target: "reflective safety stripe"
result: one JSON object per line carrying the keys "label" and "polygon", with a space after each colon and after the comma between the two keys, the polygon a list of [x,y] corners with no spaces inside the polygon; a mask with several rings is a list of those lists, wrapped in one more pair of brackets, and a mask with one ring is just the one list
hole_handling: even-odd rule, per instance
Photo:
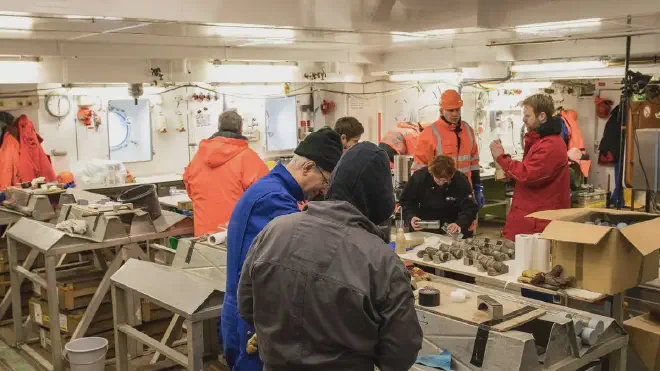
{"label": "reflective safety stripe", "polygon": [[466,174],[472,171],[473,170],[471,166],[468,166],[464,167],[457,167],[457,170],[463,172],[461,173],[466,173]]}
{"label": "reflective safety stripe", "polygon": [[475,166],[471,166],[470,169],[471,171],[480,170],[480,166],[478,165],[473,165]]}
{"label": "reflective safety stripe", "polygon": [[442,138],[440,134],[438,129],[435,124],[433,125],[431,125],[432,130],[437,140],[436,155],[438,154],[442,154]]}
{"label": "reflective safety stripe", "polygon": [[388,132],[383,139],[382,142],[389,145],[398,153],[402,152],[405,145],[405,142],[403,134],[398,132]]}
{"label": "reflective safety stripe", "polygon": [[472,156],[470,155],[462,155],[455,158],[455,161],[470,161],[472,160]]}

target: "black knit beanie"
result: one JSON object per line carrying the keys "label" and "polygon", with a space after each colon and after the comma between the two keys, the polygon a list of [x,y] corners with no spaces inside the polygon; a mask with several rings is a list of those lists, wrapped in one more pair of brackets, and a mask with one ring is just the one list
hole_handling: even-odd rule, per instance
{"label": "black knit beanie", "polygon": [[333,171],[342,154],[342,147],[341,137],[335,131],[330,128],[324,128],[308,135],[298,146],[293,153],[313,161],[322,169],[329,172]]}

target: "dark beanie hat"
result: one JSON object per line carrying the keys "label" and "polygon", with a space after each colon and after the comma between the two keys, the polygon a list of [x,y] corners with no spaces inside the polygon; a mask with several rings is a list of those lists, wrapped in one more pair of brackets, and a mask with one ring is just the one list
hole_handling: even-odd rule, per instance
{"label": "dark beanie hat", "polygon": [[306,158],[315,162],[320,168],[329,172],[333,171],[341,156],[343,148],[340,135],[330,128],[323,128],[306,136],[306,137],[298,146],[293,153]]}
{"label": "dark beanie hat", "polygon": [[371,142],[361,142],[345,152],[332,175],[327,195],[329,200],[347,201],[353,205],[374,224],[378,225],[388,219],[393,212],[395,204],[389,159],[387,153]]}

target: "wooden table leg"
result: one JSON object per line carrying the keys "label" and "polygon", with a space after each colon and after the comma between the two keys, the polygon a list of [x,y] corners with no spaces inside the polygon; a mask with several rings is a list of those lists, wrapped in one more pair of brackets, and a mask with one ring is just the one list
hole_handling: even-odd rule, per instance
{"label": "wooden table leg", "polygon": [[[182,327],[183,321],[184,323],[184,318],[175,313],[161,341],[164,344],[171,347],[173,343],[181,337]],[[156,351],[151,360],[149,364],[154,364],[163,358],[160,352]]]}
{"label": "wooden table leg", "polygon": [[126,324],[127,313],[128,309],[126,302],[126,292],[122,289],[114,285],[113,285],[111,289],[113,308],[114,329],[115,339],[115,354],[117,371],[128,371],[128,336],[123,332],[118,329],[118,325]]}
{"label": "wooden table leg", "polygon": [[[12,291],[13,291],[10,287],[7,291],[5,296],[0,304],[0,318],[3,318],[12,304]],[[31,249],[31,250],[22,266],[27,270],[31,270],[33,264],[40,252],[36,249]],[[17,286],[14,286],[14,282],[11,283],[13,287],[20,287],[26,278],[22,275],[18,275],[18,279]],[[17,258],[17,252],[16,241],[8,238],[8,244],[14,243],[14,254]],[[10,253],[10,260],[11,258],[11,250],[8,245]],[[13,271],[10,266],[10,272]],[[18,264],[16,260],[16,266]]]}
{"label": "wooden table leg", "polygon": [[[123,254],[118,254],[108,267],[104,276],[99,286],[86,309],[80,322],[76,328],[71,338],[72,340],[80,338],[84,336],[90,325],[103,300],[107,294],[110,287],[112,274],[113,276],[124,262],[124,258]],[[98,254],[98,259],[105,259],[100,252],[96,251],[94,252]]]}
{"label": "wooden table leg", "polygon": [[[608,356],[608,365],[609,371],[625,371],[627,367],[627,347],[625,347],[620,350],[615,351]],[[624,317],[624,293],[620,293],[612,296],[611,317],[615,319],[623,327]]]}
{"label": "wooden table leg", "polygon": [[217,317],[212,319],[206,320],[204,322],[204,330],[205,350],[212,356],[217,358],[220,352],[219,349],[217,327]]}
{"label": "wooden table leg", "polygon": [[619,325],[623,326],[624,318],[624,293],[621,293],[613,295],[612,300],[612,316],[619,324]]}
{"label": "wooden table leg", "polygon": [[187,331],[188,369],[188,371],[201,371],[203,367],[204,348],[203,329],[203,322],[196,322],[186,321]]}
{"label": "wooden table leg", "polygon": [[[140,302],[136,296],[134,291],[130,291],[125,293],[126,305],[128,309],[126,317],[126,323],[130,326],[135,328],[138,323],[136,313],[136,309]],[[129,337],[128,342],[128,347],[129,355],[133,358],[141,356],[144,352],[143,344],[139,342],[131,337]]]}
{"label": "wooden table leg", "polygon": [[[9,289],[3,303],[7,300],[11,298],[12,308],[12,314],[14,326],[15,338],[14,346],[18,346],[25,342],[25,335],[23,330],[22,315],[21,292],[20,287],[22,282],[16,269],[18,265],[18,255],[17,242],[9,237],[8,240],[8,249],[11,286],[19,289],[13,290]],[[5,311],[2,311],[2,316],[4,316]]]}
{"label": "wooden table leg", "polygon": [[62,342],[59,324],[60,313],[59,308],[59,298],[56,277],[56,272],[57,256],[46,256],[46,271],[47,291],[49,314],[51,319],[50,324],[51,351],[52,355],[52,362],[54,371],[64,371],[62,355],[63,355]]}

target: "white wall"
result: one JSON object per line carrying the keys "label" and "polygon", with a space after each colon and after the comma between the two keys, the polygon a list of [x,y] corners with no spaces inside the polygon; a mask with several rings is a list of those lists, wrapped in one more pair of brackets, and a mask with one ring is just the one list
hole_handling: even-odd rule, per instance
{"label": "white wall", "polygon": [[27,115],[30,120],[31,120],[37,129],[39,125],[38,113],[39,107],[39,101],[37,97],[31,95],[35,94],[37,88],[37,84],[0,84],[0,111],[5,111],[10,113],[17,118],[22,115]]}
{"label": "white wall", "polygon": [[[265,99],[270,96],[281,96],[283,89],[281,84],[272,85],[228,85],[213,87],[218,93],[219,100],[199,102],[191,99],[192,94],[208,94],[206,90],[190,87],[183,88],[159,94],[146,88],[144,97],[150,100],[152,107],[151,125],[153,156],[152,161],[126,163],[126,167],[134,176],[139,176],[173,173],[182,173],[196,151],[196,147],[188,145],[209,137],[217,131],[217,123],[219,115],[224,109],[237,109],[244,119],[245,130],[254,121],[260,134],[259,140],[248,145],[264,158],[276,158],[282,155],[290,155],[292,151],[270,152],[266,150],[265,127]],[[38,109],[34,109],[34,116],[39,123],[39,132],[46,139],[43,145],[47,152],[56,149],[67,152],[66,156],[54,157],[53,162],[56,172],[70,170],[75,163],[92,159],[109,159],[107,124],[107,109],[108,99],[130,99],[124,87],[83,87],[71,89],[57,89],[52,91],[67,95],[71,99],[73,106],[70,114],[61,119],[54,118],[47,113],[44,106],[45,95],[41,97],[41,102]],[[77,120],[77,99],[81,96],[96,103],[93,109],[98,111],[102,118],[102,123],[98,129],[88,129]],[[198,109],[210,115],[211,126],[204,128],[196,128],[195,119]],[[301,105],[309,104],[309,94],[296,95],[299,120]],[[160,118],[158,112],[162,112],[167,124],[167,133],[158,132]],[[341,99],[337,99],[339,103],[338,110],[345,114],[346,106]],[[177,131],[180,120],[183,120],[184,132]],[[41,89],[55,88],[59,86],[42,84]],[[292,85],[293,91],[302,85]],[[316,97],[315,107],[321,103]],[[319,109],[316,118],[322,117]],[[346,97],[337,93],[338,98]]]}
{"label": "white wall", "polygon": [[[269,153],[266,149],[264,100],[269,96],[280,96],[283,90],[280,84],[264,85],[224,85],[213,87],[219,92],[220,100],[201,103],[189,100],[193,93],[203,93],[200,89],[188,87],[157,95],[147,89],[145,93],[154,107],[152,116],[153,160],[148,162],[128,163],[127,167],[135,176],[169,173],[182,173],[196,151],[188,145],[210,136],[216,129],[218,115],[225,109],[236,108],[244,117],[246,128],[254,120],[260,133],[260,141],[250,142],[250,147],[263,157],[275,159],[291,152]],[[369,83],[299,84],[290,86],[298,104],[298,121],[309,118],[316,129],[326,126],[332,127],[337,119],[344,116],[356,116],[365,126],[364,140],[377,142],[378,113],[382,115],[382,135],[403,119],[436,121],[439,116],[438,100],[443,90],[456,87],[448,83],[424,83],[420,85],[412,83],[373,82]],[[76,88],[57,92],[69,94],[74,105],[70,114],[62,119],[53,118],[44,109],[44,94],[50,91],[42,90],[40,104],[24,110],[35,123],[45,140],[43,146],[47,153],[54,149],[67,151],[67,155],[51,158],[57,172],[70,169],[72,164],[94,158],[108,158],[107,121],[105,110],[109,99],[128,98],[126,87],[107,88]],[[464,102],[463,117],[478,133],[481,125],[484,131],[479,137],[482,166],[487,166],[491,161],[488,145],[492,139],[489,135],[487,110],[502,107],[514,107],[532,91],[513,96],[493,91],[486,93],[481,88],[464,88],[462,94]],[[576,109],[587,149],[595,160],[598,155],[594,148],[602,136],[605,121],[596,119],[593,97],[578,98],[574,95],[562,95],[557,93],[554,99],[568,109]],[[76,118],[76,95],[83,95],[94,101],[98,99],[103,122],[97,130],[85,128]],[[591,176],[593,183],[604,188],[611,168],[599,166],[594,160]],[[210,128],[199,130],[195,128],[195,113],[204,107],[208,109],[213,124]],[[300,106],[309,104],[309,88],[315,89],[314,98],[315,114],[308,116],[301,113]],[[337,107],[327,115],[323,115],[319,107],[323,99],[333,101]],[[15,86],[4,85],[0,92],[36,89],[36,84]],[[158,133],[158,114],[161,110],[167,122],[167,133]],[[618,102],[618,90],[602,90],[600,94]],[[187,131],[181,132],[175,130],[181,119]],[[59,86],[42,84],[38,87],[44,89]]]}

